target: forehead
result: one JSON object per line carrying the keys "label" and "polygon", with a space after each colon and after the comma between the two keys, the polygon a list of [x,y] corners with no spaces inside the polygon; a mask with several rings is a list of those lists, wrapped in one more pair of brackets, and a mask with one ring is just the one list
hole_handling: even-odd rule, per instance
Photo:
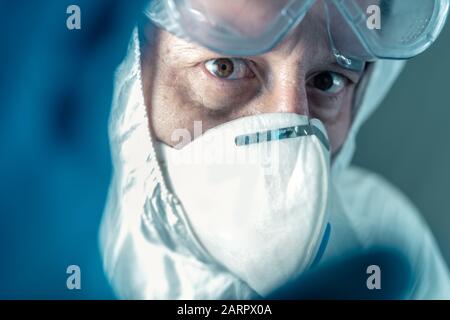
{"label": "forehead", "polygon": [[[216,27],[220,26],[232,32],[237,32],[246,37],[257,37],[275,25],[280,23],[279,19],[284,14],[283,22],[291,18],[295,18],[283,10],[287,7],[291,7],[298,15],[299,8],[303,7],[306,1],[278,0],[234,0],[222,1],[200,0],[185,0],[186,6],[189,7],[189,12],[212,26]],[[324,14],[324,4],[323,0],[317,0],[308,11],[307,16],[309,17],[308,22],[303,22],[303,26],[315,22],[321,25],[325,23]]]}
{"label": "forehead", "polygon": [[[327,63],[334,63],[335,59],[331,52],[331,48],[327,28],[326,17],[322,1],[317,1],[310,9],[302,21],[287,34],[283,41],[266,53],[256,56],[259,57],[276,57],[282,59],[288,56],[293,56],[311,61],[319,61],[324,64]],[[159,32],[159,46],[164,52],[166,58],[181,60],[197,60],[209,54],[211,56],[216,56],[220,53],[215,53],[193,42],[183,40],[164,31]],[[228,2],[216,1],[207,3],[213,3],[219,6],[211,6],[218,10],[224,9],[224,14],[229,12],[229,8],[238,10],[240,3],[252,4],[252,1],[242,1],[236,0],[231,2],[231,7]],[[258,14],[250,15],[257,19],[273,9],[258,9]],[[278,1],[254,0],[257,2],[261,1],[268,4]],[[240,14],[239,18],[246,15]]]}
{"label": "forehead", "polygon": [[301,49],[323,55],[327,53],[331,55],[330,43],[328,34],[326,17],[324,7],[322,2],[318,0],[312,7],[301,22],[294,28],[290,32],[286,37],[273,51],[281,51],[290,52],[296,49]]}
{"label": "forehead", "polygon": [[204,19],[214,25],[224,24],[232,30],[235,30],[246,36],[255,36],[261,33],[262,30],[266,29],[268,25],[279,17],[283,9],[289,2],[289,0],[234,0],[222,1],[200,0],[189,0],[188,3],[192,12],[196,12],[202,15]]}

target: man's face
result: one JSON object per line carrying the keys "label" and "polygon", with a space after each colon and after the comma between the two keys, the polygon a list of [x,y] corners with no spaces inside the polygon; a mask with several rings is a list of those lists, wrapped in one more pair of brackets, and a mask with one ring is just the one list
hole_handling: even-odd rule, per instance
{"label": "man's face", "polygon": [[152,40],[144,44],[142,64],[143,76],[143,87],[150,125],[156,138],[170,146],[183,147],[183,142],[173,138],[174,131],[178,129],[187,129],[194,138],[194,122],[201,121],[203,132],[211,128],[241,117],[264,113],[296,113],[320,119],[327,129],[333,154],[343,145],[351,123],[353,98],[356,86],[362,77],[363,71],[351,71],[338,65],[331,51],[322,12],[313,8],[298,27],[290,33],[286,39],[270,52],[258,56],[244,57],[235,57],[223,56],[181,39],[163,30],[155,30],[151,24],[144,31],[145,37]]}

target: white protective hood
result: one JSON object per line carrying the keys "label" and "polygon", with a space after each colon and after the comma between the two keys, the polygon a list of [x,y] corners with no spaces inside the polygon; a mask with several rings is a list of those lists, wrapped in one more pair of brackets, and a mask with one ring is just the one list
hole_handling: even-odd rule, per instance
{"label": "white protective hood", "polygon": [[[134,29],[127,55],[116,71],[114,93],[109,128],[109,132],[114,170],[100,233],[100,240],[105,269],[113,287],[119,298],[153,299],[243,299],[254,297],[254,292],[244,283],[217,265],[208,260],[189,229],[186,222],[174,209],[178,204],[175,198],[168,191],[158,164],[149,128],[142,88],[138,31]],[[357,93],[355,107],[356,113],[353,124],[346,141],[334,162],[332,169],[334,179],[349,166],[355,149],[355,138],[360,127],[376,108],[389,90],[405,64],[398,61],[378,61],[372,65],[369,75],[361,85]],[[147,255],[135,255],[136,248]]]}

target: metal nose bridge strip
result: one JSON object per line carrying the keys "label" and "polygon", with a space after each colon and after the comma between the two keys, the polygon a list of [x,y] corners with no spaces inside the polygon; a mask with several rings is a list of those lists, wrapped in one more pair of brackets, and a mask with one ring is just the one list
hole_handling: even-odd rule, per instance
{"label": "metal nose bridge strip", "polygon": [[240,135],[235,138],[235,142],[236,146],[242,146],[260,143],[293,138],[315,135],[328,151],[329,149],[329,143],[326,137],[322,132],[322,131],[315,126],[310,124],[307,125],[302,125],[283,128],[276,129],[260,132],[250,134]]}

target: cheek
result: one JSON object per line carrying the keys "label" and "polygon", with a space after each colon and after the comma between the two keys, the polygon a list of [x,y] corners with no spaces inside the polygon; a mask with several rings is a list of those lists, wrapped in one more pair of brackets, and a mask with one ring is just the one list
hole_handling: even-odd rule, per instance
{"label": "cheek", "polygon": [[147,110],[150,130],[156,139],[172,146],[177,144],[177,141],[172,141],[174,134],[184,132],[190,133],[193,129],[193,123],[196,117],[195,112],[191,111],[197,109],[190,102],[187,96],[186,87],[186,80],[182,72],[173,72],[177,69],[168,62],[171,52],[170,47],[172,43],[170,39],[164,33],[160,33],[153,45],[146,48],[143,52],[141,65],[142,67],[142,83],[144,99]]}
{"label": "cheek", "polygon": [[[144,99],[147,111],[147,115],[149,120],[149,126],[154,135],[157,139],[167,143],[171,136],[171,132],[181,125],[175,121],[179,118],[173,116],[178,109],[174,106],[179,104],[179,99],[176,93],[180,88],[169,86],[164,75],[166,72],[164,65],[161,61],[160,55],[153,52],[145,56],[142,62],[142,83]],[[172,83],[178,84],[178,80]],[[151,66],[158,66],[158,68],[154,68]]]}
{"label": "cheek", "polygon": [[337,151],[341,148],[344,143],[346,139],[351,126],[352,120],[352,111],[353,93],[346,95],[345,99],[342,101],[342,105],[340,111],[336,117],[333,121],[329,121],[324,123],[328,133],[330,141],[332,155],[334,156]]}
{"label": "cheek", "polygon": [[144,93],[149,121],[149,125],[152,130],[155,137],[159,140],[169,145],[173,146],[178,144],[178,137],[186,136],[183,140],[189,137],[193,132],[193,124],[198,118],[196,114],[197,107],[190,102],[186,95],[185,90],[179,80],[173,82],[172,86],[167,85],[163,79],[156,77],[151,87],[144,85]]}
{"label": "cheek", "polygon": [[[143,89],[149,124],[154,136],[159,140],[171,146],[181,147],[193,140],[196,134],[200,134],[206,130],[216,126],[224,121],[210,116],[207,109],[196,98],[188,73],[179,72],[174,68],[166,64],[156,61],[143,65]],[[150,65],[159,65],[158,69],[152,72]]]}

